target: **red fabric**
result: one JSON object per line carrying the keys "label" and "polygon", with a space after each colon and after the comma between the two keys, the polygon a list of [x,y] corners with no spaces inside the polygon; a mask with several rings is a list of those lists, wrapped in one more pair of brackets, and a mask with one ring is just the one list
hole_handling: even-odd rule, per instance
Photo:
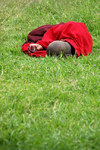
{"label": "red fabric", "polygon": [[41,51],[37,51],[33,53],[30,54],[28,51],[28,47],[30,44],[31,43],[35,43],[40,40],[41,40],[45,33],[51,28],[57,25],[64,24],[64,22],[61,22],[61,23],[54,25],[44,25],[37,28],[31,31],[28,35],[27,39],[23,45],[22,46],[22,50],[25,54],[26,52],[31,58],[31,56],[40,57],[45,57],[46,55],[46,50],[45,49]]}
{"label": "red fabric", "polygon": [[23,45],[27,43],[33,43],[31,42],[35,43],[40,40],[41,40],[44,34],[51,28],[57,25],[60,25],[65,23],[63,22],[60,23],[55,25],[44,25],[37,28],[31,31],[28,35],[27,39]]}
{"label": "red fabric", "polygon": [[[68,42],[74,47],[74,48],[77,54],[77,56],[79,56],[83,54],[85,56],[86,56],[91,53],[93,43],[92,38],[85,24],[84,23],[69,21],[71,22],[63,23],[62,23],[58,25],[54,25],[54,26],[49,28],[46,32],[42,32],[44,27],[44,26],[41,27],[36,29],[31,32],[29,32],[33,34],[35,30],[35,34],[36,36],[36,32],[39,31],[39,36],[42,35],[41,38],[41,39],[35,41],[31,40],[29,40],[30,39],[28,35],[28,40],[24,43],[23,47],[22,48],[23,52],[29,53],[26,51],[29,50],[25,47],[27,47],[26,43],[37,42],[35,43],[39,44],[45,48],[43,49],[46,49],[50,43],[56,40],[66,39],[64,40]],[[34,55],[32,52],[31,56]],[[45,34],[41,34],[41,33],[43,33]],[[39,56],[38,54],[37,58]],[[40,51],[43,52],[45,51]],[[46,50],[45,53],[46,55]],[[35,51],[34,53],[36,53]],[[45,26],[46,28],[46,25]],[[35,40],[35,37],[34,38]]]}
{"label": "red fabric", "polygon": [[77,56],[80,56],[82,53],[85,57],[86,56],[91,53],[93,43],[92,38],[85,24],[83,23],[75,22],[72,21],[68,22],[64,24],[55,26],[56,27],[53,27],[46,32],[43,37],[42,40],[41,40],[36,43],[41,45],[46,49],[49,44],[54,41],[57,40],[66,39],[64,40],[71,44],[74,48],[77,54]]}

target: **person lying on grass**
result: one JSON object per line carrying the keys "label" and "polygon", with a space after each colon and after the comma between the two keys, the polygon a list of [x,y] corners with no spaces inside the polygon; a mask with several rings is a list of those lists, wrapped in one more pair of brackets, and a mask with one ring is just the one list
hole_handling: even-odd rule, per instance
{"label": "person lying on grass", "polygon": [[22,49],[23,52],[28,54],[29,56],[44,57],[47,55],[59,55],[62,53],[65,57],[67,56],[76,54],[77,58],[78,57],[82,55],[86,56],[90,54],[92,50],[93,42],[92,37],[84,23],[80,22],[68,21],[70,22],[65,23],[61,22],[60,24],[54,25],[44,25],[30,32],[28,35],[27,41],[23,44]]}

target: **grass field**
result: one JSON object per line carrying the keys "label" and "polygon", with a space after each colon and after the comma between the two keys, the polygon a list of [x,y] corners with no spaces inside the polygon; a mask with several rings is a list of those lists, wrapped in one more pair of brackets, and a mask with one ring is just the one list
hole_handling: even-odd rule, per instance
{"label": "grass field", "polygon": [[[12,0],[0,0],[0,8],[0,44],[0,150],[100,150],[100,0],[73,0],[69,1],[61,0]],[[78,58],[70,57],[66,59],[53,57],[38,58],[30,57],[22,52],[20,47],[25,41],[29,32],[38,27],[45,24],[56,24],[62,21],[64,22],[71,21],[76,21],[85,23],[93,38],[93,49],[91,54],[87,57]]]}

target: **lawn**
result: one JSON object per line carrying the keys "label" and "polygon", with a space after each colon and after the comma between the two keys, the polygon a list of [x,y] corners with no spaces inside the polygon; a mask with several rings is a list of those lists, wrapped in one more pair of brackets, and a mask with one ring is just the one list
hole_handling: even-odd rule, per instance
{"label": "lawn", "polygon": [[[68,1],[52,0],[7,0],[1,0],[0,11],[0,77],[0,150],[100,150],[100,0],[74,0]],[[45,24],[56,24],[62,22],[73,21],[84,22],[86,25],[93,38],[93,49],[91,53],[88,57],[80,57],[82,58],[70,57],[66,59],[61,57],[57,58],[55,56],[51,57],[39,58],[30,57],[22,52],[20,47],[25,41],[29,32],[38,27]]]}

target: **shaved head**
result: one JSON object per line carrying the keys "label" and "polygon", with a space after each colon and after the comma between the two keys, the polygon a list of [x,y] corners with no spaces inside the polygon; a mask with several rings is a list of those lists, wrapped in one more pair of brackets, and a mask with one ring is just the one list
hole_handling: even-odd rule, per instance
{"label": "shaved head", "polygon": [[52,55],[50,56],[54,55],[59,56],[57,55],[63,54],[64,57],[65,55],[65,57],[70,55],[74,55],[75,54],[75,50],[74,49],[68,42],[59,41],[55,41],[51,43],[50,43],[46,50],[47,54],[48,55]]}

